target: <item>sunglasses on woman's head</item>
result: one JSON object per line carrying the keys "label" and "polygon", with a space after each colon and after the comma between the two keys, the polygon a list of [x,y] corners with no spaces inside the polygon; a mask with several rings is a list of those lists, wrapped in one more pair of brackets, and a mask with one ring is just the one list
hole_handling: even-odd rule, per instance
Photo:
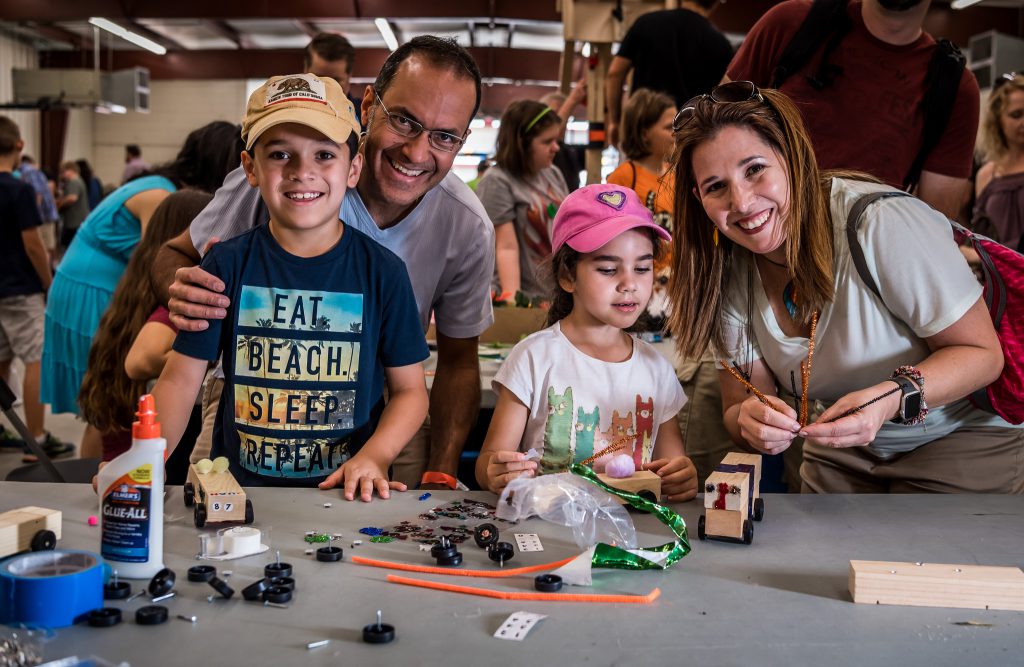
{"label": "sunglasses on woman's head", "polygon": [[1014,81],[1019,74],[1016,72],[1007,72],[998,77],[992,85],[992,91],[993,93],[997,91],[1006,84]]}
{"label": "sunglasses on woman's head", "polygon": [[750,81],[731,81],[712,88],[711,93],[695,96],[685,103],[673,120],[672,126],[673,132],[676,132],[691,119],[696,111],[697,104],[706,98],[710,98],[715,103],[734,103],[748,101],[754,99],[764,103],[763,97],[754,83]]}

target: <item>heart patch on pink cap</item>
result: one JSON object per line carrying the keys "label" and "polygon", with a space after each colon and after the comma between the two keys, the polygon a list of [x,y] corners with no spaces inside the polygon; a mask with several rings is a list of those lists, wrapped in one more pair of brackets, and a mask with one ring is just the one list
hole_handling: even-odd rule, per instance
{"label": "heart patch on pink cap", "polygon": [[621,191],[616,190],[614,191],[608,191],[600,192],[597,197],[598,201],[617,210],[621,210],[626,202],[626,195]]}

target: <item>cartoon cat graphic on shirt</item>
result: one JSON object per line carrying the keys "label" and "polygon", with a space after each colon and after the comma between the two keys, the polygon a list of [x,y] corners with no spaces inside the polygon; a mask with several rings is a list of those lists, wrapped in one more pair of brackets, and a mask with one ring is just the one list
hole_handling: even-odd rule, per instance
{"label": "cartoon cat graphic on shirt", "polygon": [[554,387],[548,387],[547,393],[548,399],[548,416],[545,424],[544,437],[544,451],[539,466],[539,474],[549,474],[563,472],[568,469],[572,461],[571,441],[573,422],[573,393],[571,387],[567,387],[562,394],[556,394]]}

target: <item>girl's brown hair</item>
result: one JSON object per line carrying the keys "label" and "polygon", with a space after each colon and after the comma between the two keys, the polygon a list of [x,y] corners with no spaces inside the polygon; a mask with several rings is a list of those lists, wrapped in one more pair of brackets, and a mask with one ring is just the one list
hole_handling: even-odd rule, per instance
{"label": "girl's brown hair", "polygon": [[[533,175],[529,159],[531,142],[540,133],[553,125],[559,125],[561,120],[557,113],[541,102],[530,100],[519,100],[513,102],[507,107],[502,115],[498,132],[495,160],[498,166],[511,175],[520,178],[527,178]],[[537,117],[546,110],[542,116]]]}
{"label": "girl's brown hair", "polygon": [[1002,83],[990,94],[985,115],[982,121],[981,151],[985,160],[995,160],[1001,158],[1008,150],[1007,140],[1001,126],[1001,117],[1008,103],[1010,94],[1017,91],[1024,91],[1024,75],[1014,75],[1012,79],[1001,78],[996,81]]}
{"label": "girl's brown hair", "polygon": [[692,167],[693,154],[696,148],[714,138],[724,127],[733,126],[751,129],[775,151],[786,170],[789,184],[789,209],[782,220],[785,233],[784,250],[796,292],[801,295],[796,318],[806,323],[813,312],[833,299],[833,233],[829,210],[830,175],[819,173],[811,143],[797,108],[784,94],[774,90],[760,90],[763,101],[756,99],[733,103],[718,103],[706,96],[696,102],[693,114],[676,132],[673,267],[669,290],[670,303],[674,306],[667,322],[678,349],[687,358],[699,357],[711,342],[721,350],[724,346],[721,324],[725,289],[736,247],[724,234],[714,243],[714,226],[695,192],[697,187]]}
{"label": "girl's brown hair", "polygon": [[642,88],[635,91],[626,103],[622,112],[621,131],[621,147],[627,158],[631,160],[638,160],[648,156],[651,152],[644,135],[647,130],[656,124],[667,109],[675,108],[675,101],[670,97],[663,93]]}
{"label": "girl's brown hair", "polygon": [[[552,285],[551,300],[546,321],[546,326],[550,326],[563,319],[572,312],[574,304],[573,294],[565,290],[560,283],[560,279],[567,278],[575,281],[578,262],[583,254],[573,249],[567,244],[563,244],[561,248],[550,257],[545,268],[545,276]],[[655,263],[663,256],[666,243],[649,228],[638,228],[637,231],[642,231],[648,234],[652,242]],[[644,325],[645,315],[641,316],[629,330],[645,330]]]}
{"label": "girl's brown hair", "polygon": [[213,198],[209,193],[192,190],[183,190],[169,195],[155,210],[141,240],[135,250],[100,322],[89,353],[87,369],[78,398],[83,418],[104,434],[130,428],[138,398],[146,392],[146,382],[136,382],[127,377],[124,367],[125,358],[137,335],[149,317],[160,303],[157,296],[159,292],[153,282],[151,272],[157,252],[165,242],[182,233]]}

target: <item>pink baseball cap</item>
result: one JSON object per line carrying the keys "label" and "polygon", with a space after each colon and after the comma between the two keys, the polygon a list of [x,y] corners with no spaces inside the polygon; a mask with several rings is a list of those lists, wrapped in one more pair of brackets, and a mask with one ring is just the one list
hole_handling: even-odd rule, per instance
{"label": "pink baseball cap", "polygon": [[663,240],[672,241],[669,232],[655,223],[651,213],[643,204],[633,190],[622,186],[610,184],[596,184],[583,187],[575,191],[563,200],[554,219],[552,233],[552,251],[557,252],[564,243],[582,254],[593,252],[624,232],[632,229],[644,227],[652,229]]}

